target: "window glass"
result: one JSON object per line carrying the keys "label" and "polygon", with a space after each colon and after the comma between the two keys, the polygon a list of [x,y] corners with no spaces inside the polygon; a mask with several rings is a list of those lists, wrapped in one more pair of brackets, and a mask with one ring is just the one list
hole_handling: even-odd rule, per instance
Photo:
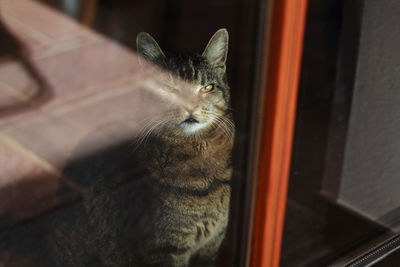
{"label": "window glass", "polygon": [[252,154],[250,147],[256,107],[260,35],[260,0],[223,0],[197,1],[163,0],[138,1],[120,0],[3,0],[0,6],[0,266],[190,266],[242,266],[247,245],[248,205],[251,196],[247,195],[251,180],[247,179],[250,167],[248,160]]}
{"label": "window glass", "polygon": [[298,104],[296,130],[288,198],[281,266],[325,266],[361,247],[370,248],[375,239],[389,238],[398,233],[400,219],[399,176],[398,115],[398,92],[399,76],[395,70],[400,62],[398,51],[399,38],[392,38],[393,30],[398,24],[398,12],[400,8],[399,4],[386,5],[382,2],[364,1],[309,1],[300,90]]}

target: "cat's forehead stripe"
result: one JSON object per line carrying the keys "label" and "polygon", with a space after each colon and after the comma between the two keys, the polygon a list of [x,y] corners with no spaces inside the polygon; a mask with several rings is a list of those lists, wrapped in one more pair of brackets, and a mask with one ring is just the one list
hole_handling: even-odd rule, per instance
{"label": "cat's forehead stripe", "polygon": [[197,86],[205,86],[209,84],[215,84],[221,89],[223,98],[227,101],[229,101],[229,88],[223,75],[219,75],[214,69],[209,66],[205,58],[201,56],[194,54],[188,54],[184,53],[182,54],[176,54],[169,57],[164,61],[165,65],[164,64],[165,69],[183,80]]}
{"label": "cat's forehead stripe", "polygon": [[187,81],[192,82],[196,84],[203,84],[208,80],[207,77],[208,76],[205,70],[201,69],[201,66],[195,66],[193,60],[189,59],[184,63],[180,65],[182,66],[177,67],[176,73],[182,78]]}
{"label": "cat's forehead stripe", "polygon": [[189,67],[189,71],[191,80],[195,80],[193,79],[195,76],[195,69],[193,65],[193,62],[190,58],[188,62]]}

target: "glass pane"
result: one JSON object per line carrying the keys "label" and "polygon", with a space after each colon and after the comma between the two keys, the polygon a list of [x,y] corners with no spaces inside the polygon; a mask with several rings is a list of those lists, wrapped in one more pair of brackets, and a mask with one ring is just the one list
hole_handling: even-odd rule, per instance
{"label": "glass pane", "polygon": [[246,249],[249,199],[248,159],[252,152],[249,143],[255,118],[257,96],[259,33],[261,0],[212,0],[208,1],[152,0],[148,1],[112,0],[3,0],[0,6],[0,266],[242,266]]}
{"label": "glass pane", "polygon": [[397,88],[400,83],[396,70],[400,61],[398,50],[400,39],[391,31],[399,25],[398,13],[400,9],[400,5],[383,1],[310,1],[309,6],[305,42],[301,85],[297,112],[298,116],[286,216],[282,261],[282,266],[326,266],[357,248],[384,236],[389,237],[399,232],[400,212],[400,200],[398,192],[400,187],[398,158],[400,149],[398,145],[398,104],[399,96]]}

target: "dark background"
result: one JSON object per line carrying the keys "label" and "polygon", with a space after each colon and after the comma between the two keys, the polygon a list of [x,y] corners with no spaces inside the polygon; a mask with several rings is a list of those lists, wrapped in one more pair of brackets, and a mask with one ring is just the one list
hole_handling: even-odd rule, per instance
{"label": "dark background", "polygon": [[[398,36],[398,1],[340,0],[310,0],[308,12],[298,104],[297,117],[284,235],[281,266],[326,266],[384,233],[391,233],[394,229],[387,228],[384,223],[366,216],[366,211],[358,210],[352,203],[371,203],[372,196],[377,201],[385,202],[391,196],[383,194],[376,196],[365,194],[366,191],[374,192],[386,185],[388,193],[398,186],[398,170],[389,183],[386,177],[398,168],[388,165],[399,153],[392,153],[397,140],[392,134],[393,130],[398,124],[390,119],[398,109],[391,104],[398,100],[398,76],[395,71],[398,61]],[[395,214],[391,214],[391,223],[396,221]],[[344,192],[347,198],[342,198]]]}

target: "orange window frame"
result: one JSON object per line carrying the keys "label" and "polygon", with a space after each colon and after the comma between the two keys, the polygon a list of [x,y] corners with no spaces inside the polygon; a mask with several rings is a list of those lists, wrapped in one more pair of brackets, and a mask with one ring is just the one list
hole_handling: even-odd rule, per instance
{"label": "orange window frame", "polygon": [[282,238],[291,156],[292,143],[296,113],[296,105],[306,16],[307,0],[274,0],[271,4],[272,9],[267,41],[265,45],[267,52],[265,76],[266,80],[264,88],[264,99],[263,122],[261,128],[261,138],[258,157],[255,205],[253,219],[250,266],[255,267],[279,267]]}

